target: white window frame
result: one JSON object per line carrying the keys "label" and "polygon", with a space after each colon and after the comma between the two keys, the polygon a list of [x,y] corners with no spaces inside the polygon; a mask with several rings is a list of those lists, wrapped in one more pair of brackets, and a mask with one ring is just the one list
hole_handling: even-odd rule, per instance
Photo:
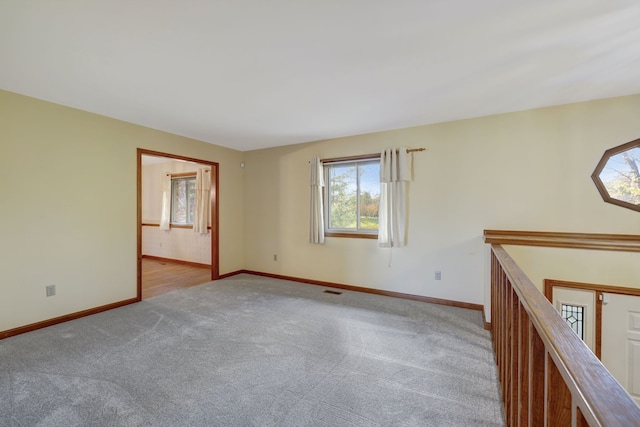
{"label": "white window frame", "polygon": [[[329,171],[333,166],[356,165],[368,163],[377,163],[379,167],[380,154],[372,154],[368,155],[349,157],[322,160],[324,171],[325,182],[324,193],[324,212],[325,236],[330,237],[345,237],[362,238],[377,239],[378,235],[378,229],[367,229],[359,228],[353,229],[329,228],[331,223],[330,218],[330,206],[331,200],[330,175]],[[360,219],[360,176],[356,172],[357,184],[356,217],[359,224]]]}
{"label": "white window frame", "polygon": [[[171,179],[171,202],[170,221],[171,225],[180,226],[193,226],[193,222],[175,222],[175,211],[176,207],[174,201],[174,182],[179,181],[193,181],[193,185],[195,186],[196,175],[189,174],[185,175],[180,174],[176,175],[173,175]],[[188,209],[189,204],[187,199],[185,203]],[[188,211],[186,217],[189,218]]]}

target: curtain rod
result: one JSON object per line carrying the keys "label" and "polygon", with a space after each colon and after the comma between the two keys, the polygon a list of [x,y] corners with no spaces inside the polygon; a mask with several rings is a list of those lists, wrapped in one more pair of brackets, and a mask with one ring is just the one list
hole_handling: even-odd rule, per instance
{"label": "curtain rod", "polygon": [[[333,158],[321,159],[321,162],[326,163],[331,163],[343,161],[347,162],[350,161],[372,159],[380,157],[380,153],[373,153],[371,154],[360,155],[354,156],[349,156],[338,158]],[[422,148],[406,149],[406,153],[416,152],[427,151],[427,148]]]}

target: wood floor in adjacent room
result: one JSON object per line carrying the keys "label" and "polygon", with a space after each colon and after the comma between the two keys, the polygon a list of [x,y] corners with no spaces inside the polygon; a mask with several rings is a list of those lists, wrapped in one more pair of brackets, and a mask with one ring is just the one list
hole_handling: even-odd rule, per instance
{"label": "wood floor in adjacent room", "polygon": [[142,258],[142,298],[144,299],[153,297],[168,292],[183,288],[187,288],[211,281],[211,272],[209,268],[198,267],[165,261]]}

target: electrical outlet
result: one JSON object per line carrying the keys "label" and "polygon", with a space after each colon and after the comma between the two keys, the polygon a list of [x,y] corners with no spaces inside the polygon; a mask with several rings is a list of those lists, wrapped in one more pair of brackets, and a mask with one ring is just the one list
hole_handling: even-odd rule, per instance
{"label": "electrical outlet", "polygon": [[273,256],[273,260],[276,261],[277,261],[277,254],[274,254]]}
{"label": "electrical outlet", "polygon": [[435,271],[435,280],[441,280],[441,271]]}
{"label": "electrical outlet", "polygon": [[50,285],[47,285],[46,288],[46,296],[48,297],[56,295],[56,285],[54,284]]}

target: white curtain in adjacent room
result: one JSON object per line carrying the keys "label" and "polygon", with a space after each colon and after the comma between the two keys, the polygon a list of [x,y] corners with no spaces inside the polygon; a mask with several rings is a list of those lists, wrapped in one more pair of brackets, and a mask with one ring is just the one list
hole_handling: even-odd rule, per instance
{"label": "white curtain in adjacent room", "polygon": [[381,151],[380,168],[380,183],[381,181],[379,212],[379,224],[378,241],[380,247],[402,247],[406,245],[407,239],[408,211],[408,185],[412,175],[411,164],[412,157],[404,146],[397,149],[389,148]]}
{"label": "white curtain in adjacent room", "polygon": [[205,234],[208,233],[210,202],[211,178],[211,171],[208,169],[198,168],[196,175],[196,195],[193,228],[194,232]]}
{"label": "white curtain in adjacent room", "polygon": [[162,198],[161,215],[159,228],[162,230],[170,230],[171,204],[171,173],[164,173],[161,178]]}
{"label": "white curtain in adjacent room", "polygon": [[324,185],[323,172],[323,165],[319,158],[315,157],[310,160],[310,205],[309,228],[309,243],[320,244],[324,243],[324,230],[323,207],[323,189]]}

